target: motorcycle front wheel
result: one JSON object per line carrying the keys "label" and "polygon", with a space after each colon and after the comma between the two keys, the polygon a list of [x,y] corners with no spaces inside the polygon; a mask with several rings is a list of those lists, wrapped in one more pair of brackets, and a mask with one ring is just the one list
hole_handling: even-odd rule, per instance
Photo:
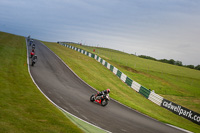
{"label": "motorcycle front wheel", "polygon": [[107,99],[103,99],[101,102],[102,107],[103,106],[106,106],[108,104],[108,100]]}

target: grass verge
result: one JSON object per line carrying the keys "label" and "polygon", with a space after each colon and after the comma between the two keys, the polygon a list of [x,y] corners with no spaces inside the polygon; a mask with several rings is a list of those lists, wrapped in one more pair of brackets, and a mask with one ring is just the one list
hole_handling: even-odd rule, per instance
{"label": "grass verge", "polygon": [[[71,49],[65,47],[55,43],[44,42],[47,46],[59,56],[77,75],[89,84],[95,88],[100,91],[105,89],[106,88],[110,88],[111,92],[110,96],[120,102],[147,115],[152,117],[160,121],[186,129],[195,132],[199,132],[200,128],[197,124],[195,124],[190,121],[178,116],[167,110],[158,106],[147,99],[146,99],[138,93],[134,92],[135,91],[126,85],[127,84],[122,83],[120,79],[107,69],[99,63],[93,59],[89,57]],[[118,67],[119,66],[125,66],[122,64],[117,64],[117,62],[113,61],[112,61],[114,66]],[[108,59],[105,55],[104,58],[108,60]],[[142,78],[137,80],[142,81]],[[143,85],[140,81],[139,83]],[[133,78],[136,79],[138,78]]]}
{"label": "grass verge", "polygon": [[63,132],[84,132],[74,124],[67,118],[63,114],[63,113],[47,100],[42,94],[36,87],[33,83],[28,72],[27,65],[27,60],[25,38],[23,37],[14,35],[6,33],[0,32],[0,93],[0,133],[9,132],[21,133],[34,132],[46,132],[50,133]]}
{"label": "grass verge", "polygon": [[70,44],[72,45],[86,50],[92,53],[94,48],[96,50],[95,54],[97,54],[116,67],[124,73],[129,77],[149,89],[153,90],[160,95],[167,99],[183,106],[197,112],[200,112],[200,76],[200,71],[183,67],[173,65],[150,60],[137,57],[137,56],[110,49],[104,48],[91,47],[82,45],[82,46],[75,44]]}
{"label": "grass verge", "polygon": [[83,121],[82,121],[76,117],[66,112],[63,112],[66,116],[67,117],[75,124],[86,133],[107,133],[105,131],[101,129],[91,125]]}

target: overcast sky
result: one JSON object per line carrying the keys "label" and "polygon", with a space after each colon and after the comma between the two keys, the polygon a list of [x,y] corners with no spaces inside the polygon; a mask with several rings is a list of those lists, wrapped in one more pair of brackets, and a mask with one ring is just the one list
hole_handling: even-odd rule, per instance
{"label": "overcast sky", "polygon": [[123,51],[129,53],[140,55],[147,55],[159,59],[172,59],[181,61],[185,65],[191,64],[197,66],[200,62],[200,0],[0,0],[0,31],[26,36],[30,35],[34,38],[46,41],[51,41],[55,42],[60,41],[66,41],[77,42],[92,46],[99,46]]}

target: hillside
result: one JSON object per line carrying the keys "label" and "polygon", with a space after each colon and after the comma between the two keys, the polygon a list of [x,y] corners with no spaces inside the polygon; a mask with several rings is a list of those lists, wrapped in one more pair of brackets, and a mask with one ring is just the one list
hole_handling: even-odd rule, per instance
{"label": "hillside", "polygon": [[1,32],[0,33],[0,93],[0,133],[9,132],[21,133],[23,132],[27,133],[28,132],[60,132],[82,132],[78,127],[73,124],[70,120],[65,117],[65,115],[46,99],[33,83],[28,72],[26,47],[25,38],[23,37]]}
{"label": "hillside", "polygon": [[160,95],[169,100],[179,104],[197,112],[200,112],[200,71],[179,66],[177,66],[156,61],[140,58],[136,56],[119,51],[114,50],[105,48],[101,48],[76,45],[77,44],[70,44],[70,45],[78,47],[94,53],[93,51],[95,48],[95,54],[96,54],[103,58],[110,63],[115,66],[129,77],[149,89],[153,90]]}

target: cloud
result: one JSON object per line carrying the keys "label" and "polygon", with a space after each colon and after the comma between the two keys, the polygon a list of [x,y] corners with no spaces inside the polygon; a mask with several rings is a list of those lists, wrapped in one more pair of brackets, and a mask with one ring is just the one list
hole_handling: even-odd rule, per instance
{"label": "cloud", "polygon": [[84,42],[90,45],[98,45],[115,49],[123,49],[125,52],[142,54],[152,56],[158,58],[171,58],[182,61],[187,64],[193,63],[195,65],[200,64],[198,61],[200,47],[199,47],[200,21],[200,1],[192,0],[170,0],[166,1],[154,0],[128,0],[124,1],[118,0],[83,0],[47,0],[37,0],[33,1],[29,0],[0,0],[0,30],[26,36],[30,34],[34,37],[42,40],[51,41],[57,41],[61,40],[65,41]]}

